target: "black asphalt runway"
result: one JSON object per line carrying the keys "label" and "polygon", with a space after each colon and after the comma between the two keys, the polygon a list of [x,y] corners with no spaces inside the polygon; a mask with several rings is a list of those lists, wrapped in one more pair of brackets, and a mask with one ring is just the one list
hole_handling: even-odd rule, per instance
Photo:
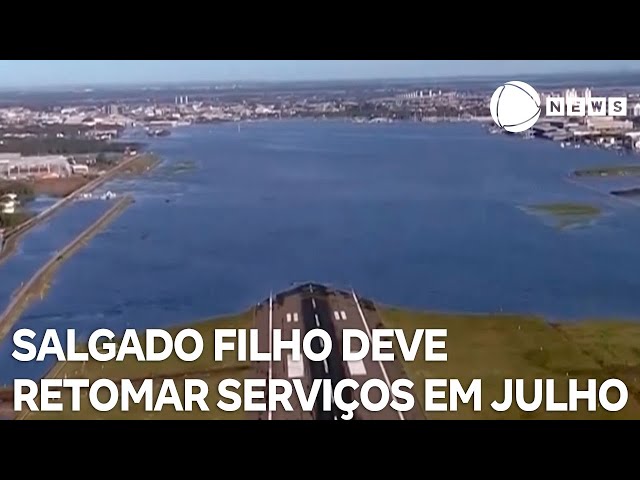
{"label": "black asphalt runway", "polygon": [[[333,347],[330,355],[325,362],[309,362],[311,379],[330,379],[333,388],[346,377],[338,343],[336,337],[330,309],[326,298],[327,290],[321,286],[309,285],[302,293],[302,316],[306,332],[319,328],[326,331],[331,338]],[[331,411],[324,411],[322,407],[321,395],[316,403],[316,420],[342,420],[341,416],[345,413],[332,403]],[[316,338],[311,343],[312,350],[317,353],[321,351],[320,339]],[[347,397],[351,392],[344,389],[343,394],[344,401],[348,403],[352,399]]]}

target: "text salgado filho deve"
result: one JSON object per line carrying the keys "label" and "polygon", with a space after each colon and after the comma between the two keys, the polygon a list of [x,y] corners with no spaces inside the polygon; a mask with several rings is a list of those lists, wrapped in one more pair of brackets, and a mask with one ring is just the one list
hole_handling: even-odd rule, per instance
{"label": "text salgado filho deve", "polygon": [[[306,392],[301,379],[243,379],[228,378],[218,382],[216,407],[223,411],[263,412],[280,410],[293,411],[291,398],[296,398],[303,411],[313,411],[316,405],[329,412],[334,404],[343,412],[342,419],[351,419],[355,410],[361,406],[371,412],[381,411],[388,406],[401,413],[413,409],[416,402],[413,380],[402,378],[389,382],[376,378],[369,378],[361,384],[353,378],[346,378],[333,385],[330,379],[314,379]],[[88,400],[93,409],[103,412],[115,410],[128,411],[132,404],[142,404],[146,412],[157,412],[169,407],[175,411],[209,411],[209,384],[203,379],[164,380],[99,379],[91,381],[87,378],[45,378],[38,382],[28,379],[15,379],[14,384],[14,410],[19,411],[79,411],[82,407],[82,392],[88,389]],[[503,398],[483,399],[481,378],[463,382],[458,379],[425,378],[421,404],[426,412],[457,411],[460,404],[470,404],[475,412],[487,407],[497,412],[503,412],[513,407],[528,413],[541,409],[547,411],[578,411],[578,402],[584,402],[590,412],[600,408],[613,412],[621,410],[628,401],[628,390],[622,380],[610,379],[601,382],[590,378],[582,388],[576,379],[567,379],[568,402],[556,401],[556,386],[553,379],[503,379]],[[193,329],[183,329],[173,336],[165,330],[149,329],[140,334],[134,330],[126,330],[120,341],[115,341],[116,335],[111,330],[101,329],[89,336],[86,349],[78,349],[74,330],[68,330],[63,343],[54,329],[47,330],[41,342],[35,343],[36,333],[27,329],[19,329],[13,336],[14,346],[13,357],[20,362],[43,361],[52,356],[61,362],[120,362],[131,356],[140,362],[160,362],[173,355],[185,362],[193,362],[201,358],[205,343],[201,333]],[[402,361],[451,362],[445,350],[446,329],[418,329],[408,337],[402,329],[372,329],[370,335],[358,329],[344,329],[340,350],[343,361],[357,361],[369,356],[375,361],[384,362]],[[293,329],[290,341],[283,339],[282,331],[274,328],[271,352],[258,349],[258,331],[254,329],[216,329],[211,333],[213,342],[212,362],[222,362],[225,352],[235,352],[238,361],[266,362],[282,360],[285,355],[317,362],[327,359],[335,347],[329,334],[320,328],[304,333],[299,329]],[[360,390],[359,401],[345,401],[343,393],[348,390]],[[322,338],[323,350],[315,353],[311,348],[311,340]],[[64,389],[70,393],[67,403],[61,399]],[[608,394],[617,391],[617,400],[611,401]],[[376,392],[374,402],[369,395],[372,391]]]}

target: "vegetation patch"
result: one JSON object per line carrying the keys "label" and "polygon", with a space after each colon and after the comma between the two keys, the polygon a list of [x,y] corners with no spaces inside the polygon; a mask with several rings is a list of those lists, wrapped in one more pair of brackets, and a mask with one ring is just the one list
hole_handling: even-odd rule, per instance
{"label": "vegetation patch", "polygon": [[577,177],[602,177],[617,176],[615,177],[624,176],[640,176],[640,165],[628,165],[626,166],[614,166],[596,167],[576,170],[573,174]]}
{"label": "vegetation patch", "polygon": [[545,213],[557,216],[595,216],[601,214],[602,210],[598,207],[593,205],[580,203],[575,203],[563,202],[561,203],[553,203],[533,205],[528,208],[539,213]]}
{"label": "vegetation patch", "polygon": [[[474,378],[482,380],[482,412],[474,411],[471,404],[459,404],[458,411],[428,413],[428,418],[437,419],[640,419],[640,339],[640,324],[609,321],[587,322],[568,325],[552,325],[537,317],[518,315],[501,315],[495,314],[477,315],[413,312],[395,308],[380,309],[386,328],[402,328],[406,335],[412,335],[417,328],[436,329],[447,328],[446,350],[448,355],[448,362],[427,362],[419,360],[425,356],[422,350],[414,362],[404,362],[404,369],[414,382],[418,400],[424,399],[424,380],[428,378],[459,379],[466,389]],[[598,386],[607,379],[616,378],[624,381],[629,392],[629,401],[620,412],[608,412],[600,407],[594,412],[588,411],[586,401],[578,401],[578,412],[545,412],[544,405],[536,411],[527,413],[514,406],[505,412],[494,411],[489,404],[495,400],[501,402],[504,395],[504,379],[524,379],[526,398],[532,400],[534,379],[553,379],[555,400],[562,403],[568,400],[569,378],[576,378],[580,389],[586,389],[588,379],[597,379]],[[612,402],[618,399],[611,397]]]}

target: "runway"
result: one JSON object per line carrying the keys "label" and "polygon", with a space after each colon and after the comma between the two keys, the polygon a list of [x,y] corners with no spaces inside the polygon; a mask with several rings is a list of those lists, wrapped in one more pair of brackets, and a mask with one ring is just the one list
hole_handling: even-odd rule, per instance
{"label": "runway", "polygon": [[[330,379],[334,389],[339,382],[345,378],[344,370],[333,323],[330,316],[326,289],[320,286],[308,285],[308,291],[302,293],[302,314],[304,321],[304,327],[306,332],[316,329],[325,330],[331,338],[333,347],[330,356],[322,362],[308,362],[310,366],[310,374],[312,379]],[[331,412],[324,411],[319,403],[316,404],[315,418],[319,420],[339,420],[345,412],[341,411],[332,401]],[[316,338],[311,342],[312,350],[316,353],[320,353],[323,348],[320,338]],[[350,402],[352,398],[346,397],[344,402]]]}
{"label": "runway", "polygon": [[[303,381],[305,391],[308,396],[313,381],[329,379],[333,388],[343,379],[352,378],[361,385],[370,378],[380,379],[390,388],[394,380],[407,377],[400,361],[382,363],[373,360],[370,354],[359,362],[343,362],[342,357],[342,333],[344,329],[357,329],[363,331],[371,338],[371,329],[382,327],[382,320],[373,303],[365,299],[360,299],[355,292],[335,290],[319,284],[304,284],[270,297],[259,304],[256,309],[255,322],[259,332],[259,351],[272,351],[272,329],[282,329],[284,339],[291,339],[292,329],[300,329],[302,336],[315,329],[325,330],[331,339],[333,347],[327,360],[313,362],[305,358],[299,362],[292,362],[290,356],[279,362],[255,362],[254,367],[254,377],[269,380],[279,378],[291,380],[297,377]],[[342,420],[343,413],[333,401],[330,409],[322,409],[322,395],[318,395],[313,412],[303,412],[297,398],[292,398],[293,412],[280,408],[273,412],[259,412],[250,417],[268,420]],[[343,389],[342,397],[346,404],[356,399],[360,404],[355,411],[355,419],[366,420],[421,420],[426,419],[416,399],[414,408],[407,412],[398,412],[388,405],[379,412],[369,412],[361,405],[360,390]],[[314,338],[310,348],[317,354],[323,347],[319,338]],[[368,397],[373,403],[381,399],[379,390],[372,389]]]}
{"label": "runway", "polygon": [[[301,297],[297,295],[284,295],[272,296],[259,304],[256,309],[255,322],[259,332],[259,351],[264,352],[272,352],[272,333],[274,329],[280,329],[282,333],[282,339],[291,340],[293,330],[302,328],[302,322],[300,313],[302,309]],[[253,362],[254,378],[263,378],[267,380],[267,385],[273,379],[282,379],[291,380],[297,378],[302,380],[304,389],[308,396],[311,389],[311,383],[310,366],[305,362],[295,362],[288,356],[280,362]],[[291,399],[293,411],[287,411],[281,408],[274,412],[256,412],[249,418],[263,420],[314,420],[313,412],[304,412],[296,396]],[[265,397],[268,401],[268,388],[265,392]]]}

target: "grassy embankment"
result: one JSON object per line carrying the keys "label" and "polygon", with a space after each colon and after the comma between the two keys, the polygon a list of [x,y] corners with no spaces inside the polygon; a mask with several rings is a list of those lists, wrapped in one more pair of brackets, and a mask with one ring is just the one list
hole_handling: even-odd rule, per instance
{"label": "grassy embankment", "polygon": [[611,166],[595,167],[575,170],[572,176],[579,177],[596,177],[619,176],[640,176],[640,165],[619,165],[617,166]]}
{"label": "grassy embankment", "polygon": [[[19,204],[32,200],[36,194],[32,188],[27,182],[11,181],[0,179],[0,200],[8,194],[16,194]],[[32,216],[30,213],[18,208],[16,212],[12,214],[8,214],[0,212],[0,229],[13,228],[28,220]]]}
{"label": "grassy embankment", "polygon": [[[45,195],[58,198],[63,198],[68,196],[92,182],[95,184],[97,179],[101,178],[101,175],[95,171],[87,175],[78,175],[60,178],[42,179],[32,180],[26,183],[32,188],[35,195]],[[121,168],[118,169],[118,175],[126,176],[143,174],[156,166],[160,161],[159,157],[149,154],[141,154]],[[103,162],[98,164],[98,168],[104,168],[102,175],[109,174],[110,170],[118,166],[118,162]]]}
{"label": "grassy embankment", "polygon": [[1,341],[31,302],[38,297],[43,298],[49,289],[52,279],[60,266],[88,242],[102,229],[119,216],[133,201],[133,197],[122,197],[113,206],[75,239],[60,251],[44,265],[40,269],[25,285],[21,287],[11,299],[9,304],[4,312],[0,312],[0,341]]}
{"label": "grassy embankment", "polygon": [[594,205],[578,203],[563,202],[561,203],[553,203],[533,205],[528,208],[538,212],[550,214],[556,216],[594,216],[599,215],[602,211],[600,208]]}
{"label": "grassy embankment", "polygon": [[610,192],[612,195],[625,198],[636,198],[640,197],[640,187],[634,187],[632,188],[620,190],[614,190]]}
{"label": "grassy embankment", "polygon": [[139,175],[147,172],[151,170],[157,166],[160,162],[160,158],[152,154],[142,154],[137,157],[135,161],[128,163],[127,165],[120,169],[119,174],[124,175]]}
{"label": "grassy embankment", "polygon": [[[587,322],[563,325],[550,325],[540,318],[514,315],[471,315],[410,312],[393,308],[386,308],[381,311],[387,328],[402,328],[405,332],[412,335],[416,328],[445,328],[449,331],[446,343],[448,362],[405,362],[405,371],[416,384],[417,397],[421,402],[424,397],[424,378],[457,378],[466,387],[473,378],[482,378],[482,412],[474,412],[471,405],[459,405],[458,412],[433,412],[428,414],[430,419],[640,419],[640,324],[613,322]],[[598,379],[598,384],[611,377],[624,381],[629,391],[629,399],[625,409],[616,413],[609,413],[600,408],[595,412],[588,412],[584,401],[578,402],[579,412],[555,413],[538,412],[526,414],[514,407],[503,413],[493,411],[490,406],[492,400],[503,401],[503,382],[505,378],[523,378],[527,383],[526,394],[528,402],[533,399],[533,378],[555,379],[557,401],[566,401],[568,396],[568,378],[577,378],[581,389],[586,387],[586,379]],[[610,401],[617,401],[617,394],[611,393]],[[422,349],[417,358],[425,357]]]}
{"label": "grassy embankment", "polygon": [[[205,380],[210,388],[207,402],[211,412],[177,412],[171,407],[166,407],[160,412],[145,412],[142,404],[132,404],[129,412],[120,412],[117,408],[110,412],[98,412],[91,407],[86,392],[81,398],[81,412],[69,412],[70,398],[68,392],[63,393],[62,400],[66,406],[64,413],[30,413],[18,418],[38,420],[47,419],[242,419],[245,415],[241,412],[226,413],[216,408],[216,404],[219,399],[217,393],[218,383],[225,378],[235,378],[241,380],[247,376],[250,366],[248,362],[237,362],[234,352],[225,352],[223,362],[213,362],[213,333],[216,328],[251,328],[253,324],[253,311],[243,313],[222,319],[211,319],[188,326],[197,330],[202,335],[204,342],[203,354],[195,362],[184,363],[173,354],[167,360],[160,362],[138,362],[134,357],[130,357],[119,363],[113,362],[102,363],[94,361],[83,363],[58,363],[49,373],[49,378],[88,378],[92,381],[101,378],[108,378],[115,381],[126,378],[139,385],[135,380],[154,379],[154,394],[158,393],[163,379],[169,378],[173,379],[179,392],[183,395],[183,379],[194,378]],[[185,326],[168,330],[173,336]],[[185,348],[188,352],[194,346],[185,341]],[[145,337],[141,334],[141,343],[145,344]],[[99,395],[102,400],[106,400],[106,395]]]}
{"label": "grassy embankment", "polygon": [[552,221],[556,228],[564,229],[585,224],[595,219],[603,213],[602,209],[598,206],[584,203],[559,202],[552,203],[533,205],[526,207],[529,212],[546,217]]}
{"label": "grassy embankment", "polygon": [[[25,186],[31,194],[44,194],[61,197],[61,201],[67,201],[70,196],[75,193],[87,193],[98,187],[105,182],[119,175],[137,175],[149,171],[159,163],[160,159],[152,154],[141,154],[118,163],[101,175],[82,176],[59,179],[39,180],[32,183],[24,182],[19,182],[18,186]],[[14,253],[21,236],[40,221],[45,219],[41,216],[38,220],[26,212],[23,220],[19,221],[13,220],[8,233],[5,234],[5,242],[0,255],[0,264]],[[5,186],[8,190],[17,185],[7,182]],[[52,215],[53,211],[46,216]]]}
{"label": "grassy embankment", "polygon": [[[614,166],[596,167],[577,170],[573,172],[573,176],[578,177],[635,177],[640,176],[640,165],[628,165],[624,166]],[[634,198],[640,196],[640,187],[627,188],[629,189],[614,190],[610,192],[613,196]]]}
{"label": "grassy embankment", "polygon": [[187,160],[188,161],[183,161],[173,164],[171,169],[173,173],[181,173],[193,170],[197,167],[196,166],[195,162]]}
{"label": "grassy embankment", "polygon": [[[589,322],[570,325],[550,325],[535,317],[511,315],[471,315],[410,312],[393,308],[379,309],[386,328],[402,328],[409,335],[417,328],[448,328],[447,347],[448,363],[427,363],[419,360],[405,365],[406,374],[416,383],[415,392],[419,402],[423,402],[425,378],[457,378],[466,386],[474,378],[482,378],[482,412],[473,412],[471,405],[461,404],[457,412],[428,412],[428,419],[640,419],[640,324],[600,322]],[[252,312],[235,317],[199,323],[193,327],[202,333],[205,340],[205,354],[196,362],[186,365],[174,357],[160,363],[144,363],[129,359],[121,363],[61,363],[49,374],[58,378],[109,378],[113,380],[124,378],[204,378],[209,385],[208,403],[212,412],[176,413],[169,407],[158,413],[145,413],[141,406],[133,406],[130,412],[101,413],[93,411],[84,396],[81,413],[34,413],[24,416],[28,419],[86,418],[153,419],[203,418],[216,419],[243,419],[243,413],[229,414],[216,409],[218,382],[224,378],[244,379],[249,372],[249,365],[237,363],[230,352],[225,362],[216,365],[212,360],[212,331],[216,328],[251,328]],[[536,378],[556,379],[556,401],[566,401],[568,378],[578,378],[582,389],[587,378],[595,378],[600,382],[609,378],[619,378],[625,382],[629,390],[629,402],[621,412],[609,413],[600,409],[595,413],[588,412],[583,402],[579,402],[580,412],[558,413],[522,413],[514,407],[503,413],[494,412],[489,405],[494,400],[502,401],[504,378],[521,378],[527,380],[527,400],[533,399],[532,380]],[[422,348],[418,358],[424,358]],[[62,396],[68,406],[68,396]],[[613,394],[609,400],[617,400]]]}

